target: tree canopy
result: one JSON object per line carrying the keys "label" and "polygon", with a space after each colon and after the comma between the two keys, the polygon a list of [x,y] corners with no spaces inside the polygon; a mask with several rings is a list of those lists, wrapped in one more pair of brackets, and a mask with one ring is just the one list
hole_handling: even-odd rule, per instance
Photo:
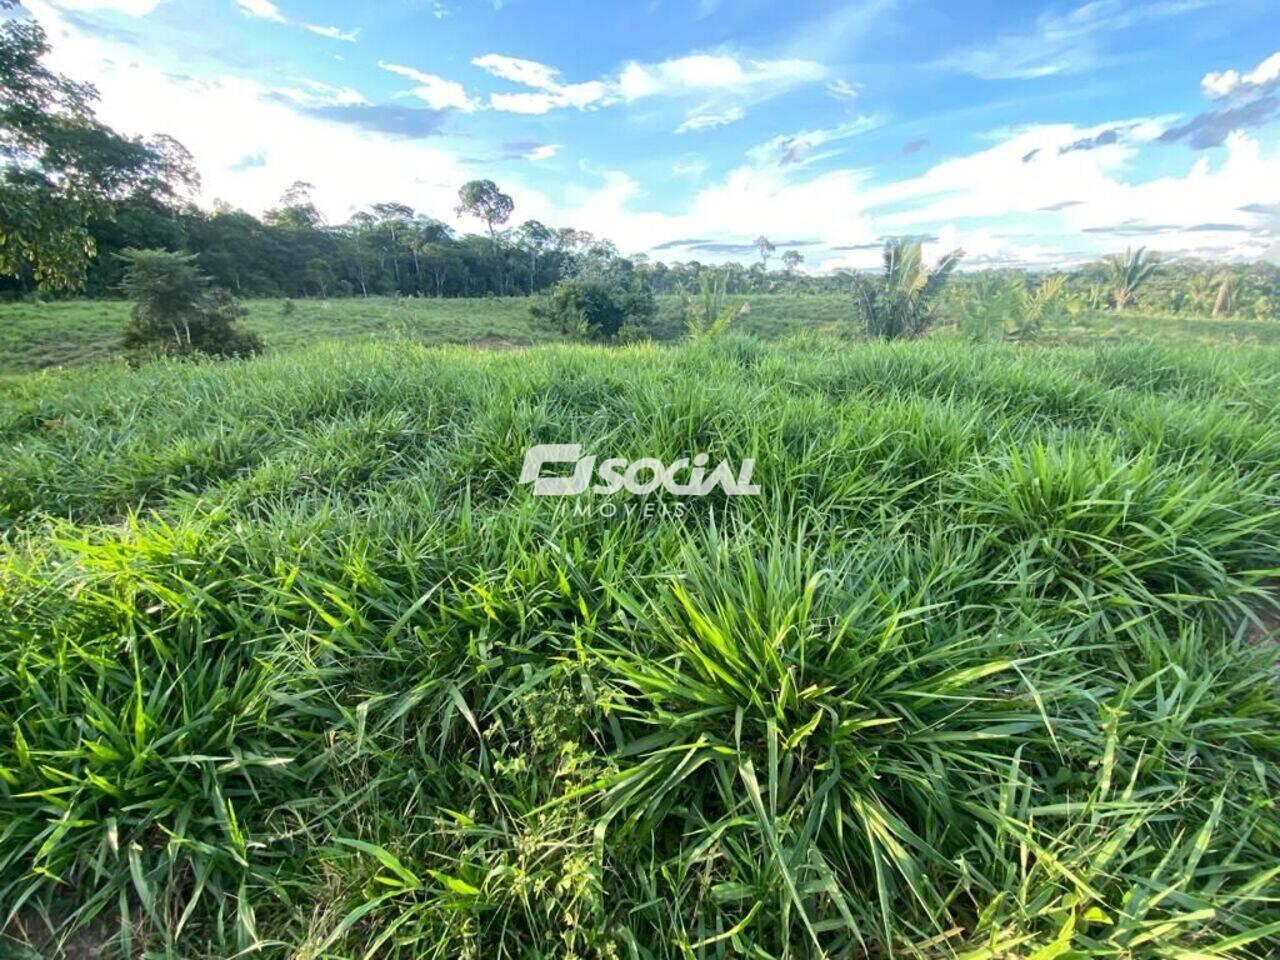
{"label": "tree canopy", "polygon": [[93,107],[99,95],[93,87],[54,72],[43,63],[50,49],[44,29],[32,19],[9,17],[0,22],[0,205],[0,273],[15,277],[24,286],[55,290],[81,287],[98,246],[91,225],[111,218],[116,203],[143,196],[152,203],[169,208],[198,183],[191,156],[176,140],[162,136],[146,139],[121,136],[96,118]]}

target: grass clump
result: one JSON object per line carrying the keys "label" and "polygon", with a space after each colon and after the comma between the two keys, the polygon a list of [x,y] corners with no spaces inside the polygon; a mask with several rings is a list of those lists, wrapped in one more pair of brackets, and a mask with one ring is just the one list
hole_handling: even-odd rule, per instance
{"label": "grass clump", "polygon": [[[322,957],[1271,957],[1279,946],[1280,748],[1275,646],[1259,636],[1274,604],[1280,534],[1280,380],[1266,355],[1132,346],[1108,353],[952,343],[770,344],[732,334],[674,348],[562,346],[498,353],[399,345],[322,346],[228,366],[168,363],[10,382],[0,409],[0,527],[0,912],[9,942],[48,957],[90,936],[99,955]],[[755,460],[760,496],[642,504],[587,495],[580,511],[516,484],[526,446],[571,441],[600,456]]]}

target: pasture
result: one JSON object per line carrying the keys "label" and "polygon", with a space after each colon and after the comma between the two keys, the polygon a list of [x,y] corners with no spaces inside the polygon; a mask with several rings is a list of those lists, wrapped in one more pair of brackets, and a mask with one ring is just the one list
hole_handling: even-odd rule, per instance
{"label": "pasture", "polygon": [[[551,342],[559,335],[530,318],[530,298],[446,299],[378,297],[295,301],[290,309],[280,300],[249,300],[245,327],[262,336],[269,350],[288,350],[326,340],[396,339],[431,345],[464,344],[501,348]],[[121,333],[128,320],[130,304],[118,301],[55,301],[41,304],[0,302],[0,375],[105,361],[121,353]],[[1045,342],[1064,344],[1153,342],[1174,345],[1280,345],[1280,324],[1275,321],[1099,311],[1083,313],[1044,333]],[[848,294],[751,294],[730,298],[750,302],[751,313],[737,322],[737,331],[766,339],[780,339],[797,334],[849,334],[853,326]],[[682,334],[677,297],[659,297],[659,314],[652,333],[662,340]],[[944,325],[934,336],[949,336],[944,312]]]}
{"label": "pasture", "polygon": [[[1280,946],[1276,906],[1280,828],[1280,719],[1273,624],[1280,562],[1280,369],[1273,350],[1107,343],[1046,349],[936,341],[890,344],[735,336],[694,344],[482,350],[420,341],[535,342],[521,303],[349,303],[252,306],[274,352],[251,362],[89,366],[55,376],[11,376],[0,400],[0,896],[11,954],[43,957],[61,946],[103,957],[1034,957],[1271,957]],[[571,442],[598,456],[754,460],[759,496],[691,498],[535,498],[518,480],[526,447]],[[41,306],[78,339],[58,363],[97,356],[120,305]],[[773,332],[773,303],[754,298],[750,323],[764,334],[822,325],[817,315]],[[61,340],[22,335],[31,348],[7,369],[39,366]],[[366,332],[374,322],[386,342],[304,342]]]}

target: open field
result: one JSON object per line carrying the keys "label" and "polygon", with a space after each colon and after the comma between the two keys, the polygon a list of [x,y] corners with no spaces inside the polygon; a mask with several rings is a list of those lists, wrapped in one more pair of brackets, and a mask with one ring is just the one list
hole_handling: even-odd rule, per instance
{"label": "open field", "polygon": [[[262,336],[271,350],[290,349],[329,339],[397,338],[414,340],[425,344],[528,345],[556,340],[556,333],[535,323],[529,315],[530,299],[444,300],[421,299],[351,298],[325,301],[298,300],[293,314],[285,314],[280,300],[247,301],[250,314],[245,326]],[[119,352],[121,332],[128,321],[129,305],[122,301],[57,301],[44,304],[0,303],[0,375],[107,360]],[[1075,318],[1062,329],[1045,331],[1048,342],[1064,343],[1155,341],[1168,344],[1280,345],[1280,322],[1104,312]],[[849,297],[838,295],[752,295],[743,298],[751,304],[751,314],[738,323],[740,332],[774,340],[802,332],[847,333],[852,323]],[[660,298],[659,334],[678,335],[681,331],[676,298]],[[936,335],[947,336],[945,327]]]}
{"label": "open field", "polygon": [[[402,342],[313,346],[244,363],[93,367],[62,377],[13,377],[0,398],[0,915],[17,956],[56,956],[49,928],[93,956],[485,958],[886,957],[1272,957],[1280,947],[1280,719],[1275,644],[1264,639],[1280,568],[1280,370],[1272,351],[1129,346],[1032,350],[960,344],[767,343],[738,337],[692,345],[485,351]],[[759,497],[615,498],[616,517],[533,496],[516,482],[529,444],[575,442],[599,456],[755,460]],[[487,304],[461,309],[473,328],[508,338],[516,325]],[[295,323],[318,323],[319,306],[301,304]],[[254,324],[285,327],[258,304]]]}

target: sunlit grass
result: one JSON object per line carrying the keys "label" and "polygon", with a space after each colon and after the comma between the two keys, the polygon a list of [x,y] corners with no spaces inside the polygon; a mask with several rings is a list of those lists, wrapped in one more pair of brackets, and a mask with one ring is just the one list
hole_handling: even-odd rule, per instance
{"label": "sunlit grass", "polygon": [[[11,940],[47,956],[65,939],[112,956],[427,957],[1272,957],[1280,946],[1280,722],[1275,645],[1261,639],[1280,575],[1280,371],[1269,352],[1128,347],[1104,350],[729,340],[684,347],[551,347],[498,353],[399,343],[325,346],[227,365],[108,367],[10,382],[0,411],[0,912]],[[516,485],[525,447],[559,441],[615,456],[754,458],[761,496],[691,502],[682,514],[585,516]]]}

